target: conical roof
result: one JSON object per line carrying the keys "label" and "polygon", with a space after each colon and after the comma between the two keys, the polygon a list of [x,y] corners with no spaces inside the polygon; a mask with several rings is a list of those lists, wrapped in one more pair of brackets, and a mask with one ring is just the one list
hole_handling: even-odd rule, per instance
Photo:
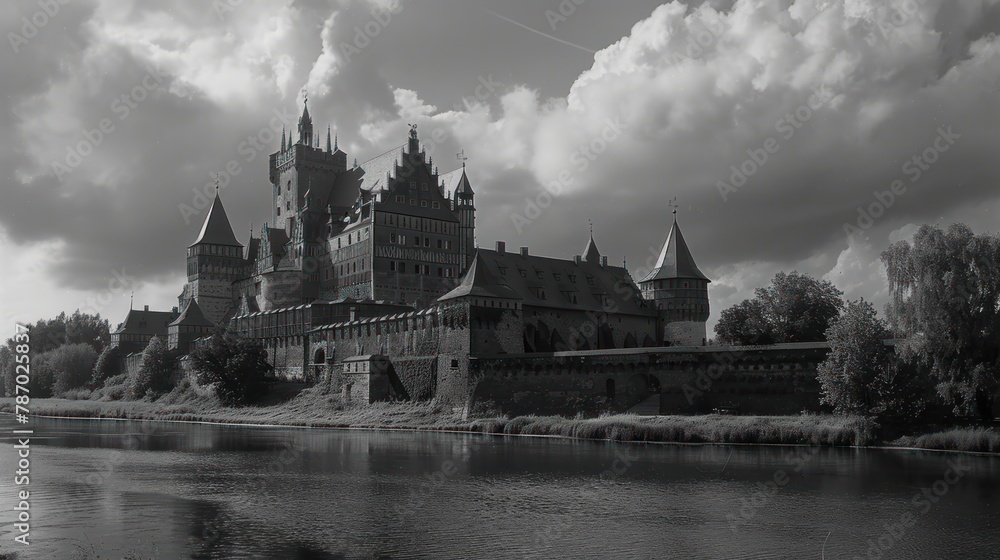
{"label": "conical roof", "polygon": [[675,219],[667,238],[660,252],[654,269],[644,278],[639,282],[645,282],[656,280],[677,278],[710,280],[700,271],[684,239],[680,229]]}
{"label": "conical roof", "polygon": [[472,264],[466,273],[458,287],[441,297],[438,301],[443,301],[466,296],[493,297],[499,298],[520,299],[517,293],[508,286],[499,282],[496,277],[489,269],[480,253],[477,252]]}
{"label": "conical roof", "polygon": [[217,193],[204,223],[200,233],[197,239],[191,246],[202,244],[224,245],[242,247],[242,245],[237,239],[234,233],[218,192]]}

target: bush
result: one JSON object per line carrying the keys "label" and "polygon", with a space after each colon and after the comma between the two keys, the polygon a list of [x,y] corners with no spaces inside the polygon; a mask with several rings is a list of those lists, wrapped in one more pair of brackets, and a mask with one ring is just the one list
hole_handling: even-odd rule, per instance
{"label": "bush", "polygon": [[228,332],[226,333],[213,335],[207,344],[197,347],[190,355],[191,363],[199,384],[211,386],[222,403],[228,405],[248,404],[255,401],[267,393],[266,377],[272,369],[266,358],[265,350],[259,340],[251,339]]}

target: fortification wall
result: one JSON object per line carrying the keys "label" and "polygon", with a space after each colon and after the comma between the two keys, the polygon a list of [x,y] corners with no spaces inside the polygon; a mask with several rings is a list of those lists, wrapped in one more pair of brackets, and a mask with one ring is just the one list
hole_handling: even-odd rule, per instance
{"label": "fortification wall", "polygon": [[471,379],[479,379],[472,402],[498,408],[509,414],[559,414],[623,412],[651,398],[658,401],[660,414],[686,414],[707,413],[717,409],[728,409],[741,414],[788,414],[821,410],[816,366],[825,358],[826,345],[775,345],[767,347],[705,349],[701,348],[663,348],[631,351],[569,352],[545,355],[485,356],[474,359]]}
{"label": "fortification wall", "polygon": [[529,326],[528,331],[528,342],[539,352],[555,351],[590,350],[604,348],[625,348],[627,343],[633,347],[640,347],[647,334],[652,340],[656,340],[656,316],[652,313],[647,317],[618,314],[526,307],[523,312],[525,325]]}

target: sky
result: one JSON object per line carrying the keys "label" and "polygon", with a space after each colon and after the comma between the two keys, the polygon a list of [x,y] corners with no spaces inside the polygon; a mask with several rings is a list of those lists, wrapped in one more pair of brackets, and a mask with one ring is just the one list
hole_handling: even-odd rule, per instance
{"label": "sky", "polygon": [[591,220],[598,248],[615,264],[624,262],[637,280],[648,271],[675,217],[701,269],[710,277],[711,329],[720,311],[745,299],[779,272],[795,270],[829,280],[850,299],[865,298],[882,308],[887,290],[880,254],[890,243],[910,238],[919,225],[965,222],[976,232],[997,232],[1000,137],[1000,8],[998,0],[736,0],[677,2],[570,0],[503,2],[499,0],[169,1],[27,0],[0,4],[0,56],[6,77],[0,84],[0,258],[4,263],[0,324],[35,320],[78,308],[120,322],[131,305],[169,310],[184,284],[185,249],[197,236],[217,172],[228,216],[242,241],[271,216],[266,156],[279,148],[281,127],[294,128],[306,92],[316,129],[332,128],[349,159],[363,161],[404,142],[408,125],[416,123],[425,147],[442,173],[461,165],[455,155],[463,149],[478,208],[477,236],[480,246],[528,246],[533,254],[570,258],[584,250]]}

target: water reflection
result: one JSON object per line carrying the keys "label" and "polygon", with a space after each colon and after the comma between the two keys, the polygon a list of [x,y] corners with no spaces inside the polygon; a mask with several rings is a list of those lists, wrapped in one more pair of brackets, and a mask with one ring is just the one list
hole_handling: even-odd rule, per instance
{"label": "water reflection", "polygon": [[[507,558],[511,557],[720,558],[861,558],[884,537],[885,527],[909,512],[916,522],[885,549],[875,549],[884,558],[991,557],[1000,546],[997,534],[998,459],[869,450],[771,447],[630,445],[540,438],[494,438],[455,434],[259,428],[154,423],[41,420],[32,443],[32,554],[24,558],[121,557],[132,552],[147,558]],[[914,506],[914,497],[944,477],[950,462],[959,461],[964,475],[926,512]],[[0,467],[11,473],[13,464],[7,438]],[[11,522],[0,526],[5,550],[14,533]],[[11,497],[15,490],[10,477],[2,477],[0,492]]]}

